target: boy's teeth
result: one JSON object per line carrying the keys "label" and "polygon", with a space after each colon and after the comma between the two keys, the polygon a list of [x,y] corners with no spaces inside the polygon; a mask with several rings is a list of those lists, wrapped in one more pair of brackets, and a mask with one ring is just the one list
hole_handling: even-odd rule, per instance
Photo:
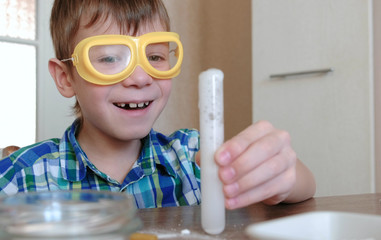
{"label": "boy's teeth", "polygon": [[148,100],[147,102],[135,103],[118,103],[115,105],[121,108],[132,109],[140,108],[144,108],[149,105],[150,102]]}

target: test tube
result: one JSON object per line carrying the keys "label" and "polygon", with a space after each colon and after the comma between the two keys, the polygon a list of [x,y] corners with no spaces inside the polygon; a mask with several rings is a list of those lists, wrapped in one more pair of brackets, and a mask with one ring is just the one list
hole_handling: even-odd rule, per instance
{"label": "test tube", "polygon": [[200,142],[201,164],[201,188],[202,192],[201,196],[201,222],[203,230],[209,234],[219,234],[225,229],[225,211],[224,198],[222,184],[218,176],[218,167],[214,160],[214,154],[218,147],[223,143],[224,139],[223,96],[223,72],[218,69],[209,69],[199,74],[199,100],[200,122]]}

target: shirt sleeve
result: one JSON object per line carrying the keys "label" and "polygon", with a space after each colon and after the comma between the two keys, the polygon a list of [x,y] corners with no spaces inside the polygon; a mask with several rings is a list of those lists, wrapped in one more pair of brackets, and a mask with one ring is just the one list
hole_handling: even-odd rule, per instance
{"label": "shirt sleeve", "polygon": [[18,192],[17,181],[16,177],[15,170],[11,157],[8,156],[0,161],[0,195],[10,195],[14,194]]}

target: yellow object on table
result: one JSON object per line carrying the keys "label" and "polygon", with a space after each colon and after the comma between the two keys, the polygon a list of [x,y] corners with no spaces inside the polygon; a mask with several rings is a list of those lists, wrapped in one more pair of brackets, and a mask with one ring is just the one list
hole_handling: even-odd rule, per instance
{"label": "yellow object on table", "polygon": [[132,240],[156,240],[158,239],[157,235],[144,233],[134,233],[130,235],[129,239]]}

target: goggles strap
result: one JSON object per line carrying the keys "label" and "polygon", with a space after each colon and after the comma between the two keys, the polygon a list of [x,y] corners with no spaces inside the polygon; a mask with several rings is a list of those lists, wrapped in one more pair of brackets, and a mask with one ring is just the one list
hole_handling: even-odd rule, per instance
{"label": "goggles strap", "polygon": [[59,61],[65,62],[70,61],[74,61],[74,58],[66,58],[68,59],[63,59]]}

